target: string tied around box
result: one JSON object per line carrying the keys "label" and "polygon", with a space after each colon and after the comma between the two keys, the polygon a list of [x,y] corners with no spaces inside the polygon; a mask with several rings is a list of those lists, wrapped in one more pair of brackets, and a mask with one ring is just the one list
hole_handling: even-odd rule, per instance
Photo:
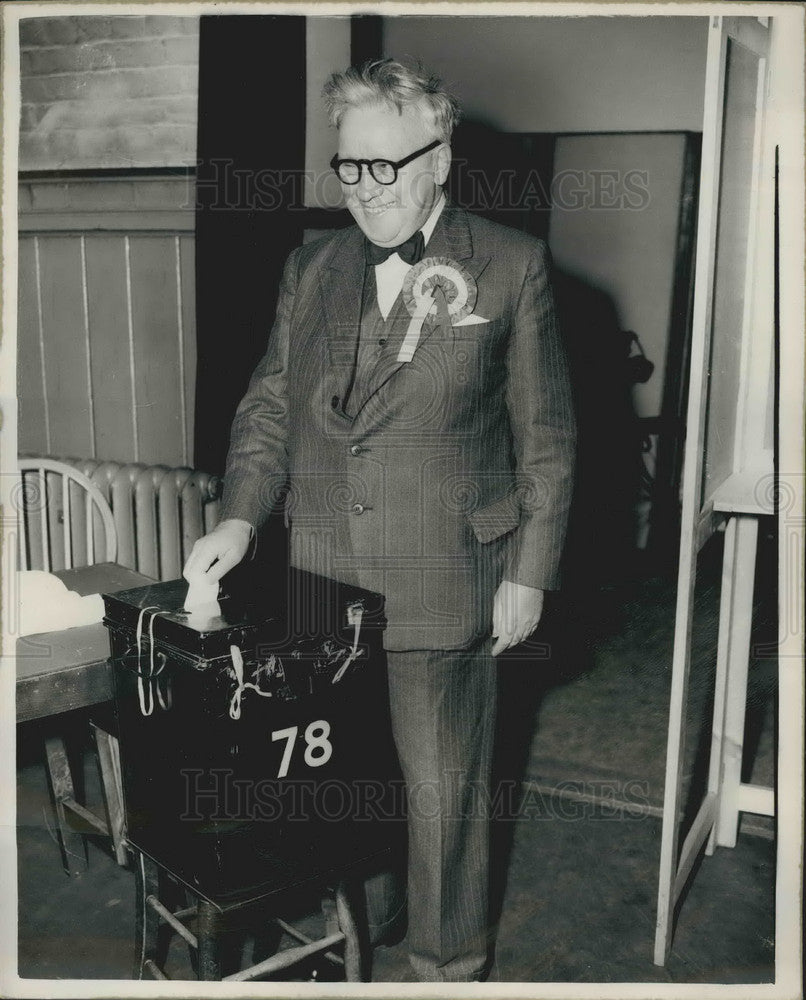
{"label": "string tied around box", "polygon": [[[136,629],[138,702],[142,716],[150,716],[154,709],[154,689],[156,688],[157,700],[161,709],[167,712],[172,706],[172,696],[170,675],[166,675],[167,679],[164,694],[159,677],[167,662],[167,655],[160,651],[155,654],[160,660],[159,667],[155,667],[154,621],[161,614],[167,614],[155,606],[148,606],[140,610]],[[148,611],[153,612],[148,625],[149,650],[148,673],[144,673],[142,643],[144,619]]]}
{"label": "string tied around box", "polygon": [[241,713],[241,703],[244,690],[248,688],[253,690],[262,697],[272,697],[272,692],[262,690],[257,684],[244,680],[244,662],[240,648],[235,644],[231,644],[229,648],[237,685],[230,702],[229,711],[230,717],[234,720],[240,719]]}
{"label": "string tied around box", "polygon": [[[240,648],[233,643],[230,647],[230,654],[237,685],[230,700],[229,715],[234,720],[240,719],[243,693],[247,688],[256,692],[260,697],[272,697],[273,692],[262,690],[257,684],[244,680],[244,663]],[[363,619],[364,606],[357,602],[347,608],[347,622],[353,629],[352,645],[344,661],[332,678],[331,683],[338,682],[350,666],[362,653],[359,644]]]}
{"label": "string tied around box", "polygon": [[333,677],[331,683],[334,684],[340,680],[350,666],[358,657],[361,653],[359,646],[359,642],[364,610],[363,605],[357,603],[349,606],[347,610],[347,622],[354,628],[352,646],[347,658]]}

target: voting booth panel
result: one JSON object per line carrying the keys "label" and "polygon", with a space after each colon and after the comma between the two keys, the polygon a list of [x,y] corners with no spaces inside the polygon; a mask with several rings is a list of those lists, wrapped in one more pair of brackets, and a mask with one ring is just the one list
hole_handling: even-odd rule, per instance
{"label": "voting booth panel", "polygon": [[244,894],[259,896],[364,863],[388,850],[402,834],[400,783],[389,721],[384,654],[382,648],[383,600],[379,595],[292,570],[286,592],[251,592],[247,600],[235,595],[221,598],[220,614],[204,621],[182,609],[187,585],[182,579],[105,596],[116,696],[128,840],[203,898],[219,905]]}
{"label": "voting booth panel", "polygon": [[[713,16],[710,23],[703,124],[703,142],[686,443],[681,494],[681,526],[654,961],[665,965],[671,946],[676,909],[701,852],[735,846],[741,812],[775,816],[775,789],[742,782],[743,754],[758,520],[775,513],[774,423],[776,323],[774,289],[777,123],[768,114],[769,94],[781,86],[781,77],[770,70],[771,35],[784,29],[772,18]],[[699,553],[717,530],[724,530],[719,618],[707,790],[681,844],[680,836],[688,680],[691,664],[694,599]]]}

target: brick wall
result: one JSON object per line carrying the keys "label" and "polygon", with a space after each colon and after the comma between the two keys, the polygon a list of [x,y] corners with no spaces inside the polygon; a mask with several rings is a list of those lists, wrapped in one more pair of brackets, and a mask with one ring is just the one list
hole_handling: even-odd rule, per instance
{"label": "brick wall", "polygon": [[21,67],[21,95],[20,170],[43,170],[185,166],[196,164],[198,44],[198,16],[111,16],[72,16],[23,19],[20,23]]}

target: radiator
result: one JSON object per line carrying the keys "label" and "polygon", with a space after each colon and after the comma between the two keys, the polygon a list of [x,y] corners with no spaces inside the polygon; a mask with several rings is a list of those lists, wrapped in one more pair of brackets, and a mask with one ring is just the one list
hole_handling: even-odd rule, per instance
{"label": "radiator", "polygon": [[219,521],[222,481],[220,477],[188,468],[170,468],[162,465],[126,464],[114,462],[59,457],[59,461],[72,465],[91,479],[99,488],[110,504],[117,532],[118,544],[116,562],[159,580],[178,579],[195,540],[212,529]]}

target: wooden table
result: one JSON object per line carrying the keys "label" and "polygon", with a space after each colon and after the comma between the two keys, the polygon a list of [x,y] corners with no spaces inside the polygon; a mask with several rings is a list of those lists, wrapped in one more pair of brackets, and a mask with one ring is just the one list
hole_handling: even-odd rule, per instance
{"label": "wooden table", "polygon": [[[16,718],[20,723],[106,702],[113,698],[112,673],[109,664],[109,638],[104,624],[98,623],[20,637],[16,646]],[[66,874],[79,875],[86,869],[86,846],[82,833],[99,832],[111,837],[116,857],[120,864],[126,864],[124,819],[117,738],[96,725],[95,735],[108,820],[104,820],[76,801],[69,762],[63,737],[58,734],[45,739],[47,766],[54,802],[56,828]],[[98,593],[112,593],[146,585],[154,581],[144,575],[114,563],[102,563],[91,566],[54,572],[68,588],[82,596]],[[76,829],[68,820],[68,812],[81,821],[81,829]]]}
{"label": "wooden table", "polygon": [[[107,629],[99,623],[21,637],[16,643],[16,722],[24,722],[108,701],[113,695],[111,670],[108,664],[109,642]],[[155,581],[137,572],[114,563],[103,563],[54,573],[69,589],[83,596],[98,593],[112,593],[146,585]]]}

